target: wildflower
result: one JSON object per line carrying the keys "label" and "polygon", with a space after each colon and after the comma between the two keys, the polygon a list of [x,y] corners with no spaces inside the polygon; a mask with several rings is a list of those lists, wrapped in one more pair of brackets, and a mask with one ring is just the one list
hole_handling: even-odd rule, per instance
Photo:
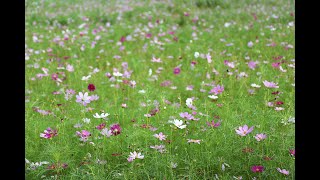
{"label": "wildflower", "polygon": [[111,114],[107,113],[102,113],[100,116],[97,112],[94,116],[93,114],[93,117],[98,118],[105,118],[109,116]]}
{"label": "wildflower", "polygon": [[86,81],[90,79],[91,75],[87,75],[89,76],[83,76],[81,80],[85,80]]}
{"label": "wildflower", "polygon": [[82,129],[81,133],[78,131],[76,131],[76,135],[80,137],[80,141],[86,142],[91,135],[91,133],[89,131],[83,130]]}
{"label": "wildflower", "polygon": [[107,137],[111,137],[109,136],[113,135],[111,130],[106,129],[108,128],[103,128],[100,133],[105,136]]}
{"label": "wildflower", "polygon": [[99,99],[99,96],[97,95],[91,95],[90,97],[90,101],[94,101]]}
{"label": "wildflower", "polygon": [[193,101],[192,98],[187,98],[186,100],[186,104],[188,107],[191,106]]}
{"label": "wildflower", "polygon": [[220,121],[216,123],[215,123],[213,119],[211,122],[207,122],[207,125],[210,127],[214,128],[215,127],[219,127],[221,123],[221,121]]}
{"label": "wildflower", "polygon": [[81,103],[85,106],[89,103],[91,102],[90,99],[90,95],[89,97],[87,92],[84,93],[84,94],[81,92],[79,92],[79,95],[76,95],[77,100],[76,101],[76,102]]}
{"label": "wildflower", "polygon": [[251,41],[250,42],[249,41],[247,45],[250,49],[253,45],[253,42]]}
{"label": "wildflower", "polygon": [[156,59],[158,58],[153,57],[152,58],[151,62],[156,62],[161,63],[162,62],[160,58]]}
{"label": "wildflower", "polygon": [[166,135],[165,135],[161,132],[158,134],[154,134],[153,136],[157,138],[162,141],[162,140],[166,140]]}
{"label": "wildflower", "polygon": [[81,128],[82,126],[82,124],[78,123],[73,126],[75,128]]}
{"label": "wildflower", "polygon": [[90,119],[87,118],[83,118],[83,122],[86,122],[84,123],[89,124],[90,123]]}
{"label": "wildflower", "polygon": [[74,71],[74,67],[72,65],[68,64],[66,68],[67,71],[72,72]]}
{"label": "wildflower", "polygon": [[254,136],[257,141],[260,141],[266,138],[267,136],[266,135],[261,133],[262,134],[256,134],[256,136]]}
{"label": "wildflower", "polygon": [[196,143],[200,144],[201,140],[187,139],[188,141],[188,143]]}
{"label": "wildflower", "polygon": [[121,104],[122,109],[123,108],[127,108],[127,104],[123,104],[125,103]]}
{"label": "wildflower", "polygon": [[194,55],[195,58],[198,58],[200,54],[199,52],[195,52]]}
{"label": "wildflower", "polygon": [[211,56],[208,52],[208,54],[206,54],[206,56],[208,63],[211,63],[212,61]]}
{"label": "wildflower", "polygon": [[170,166],[171,164],[171,168],[176,168],[177,167],[177,163],[171,162]]}
{"label": "wildflower", "polygon": [[295,149],[291,149],[290,151],[289,149],[289,152],[291,156],[295,156]]}
{"label": "wildflower", "polygon": [[285,109],[282,107],[275,107],[276,112],[277,111],[281,111]]}
{"label": "wildflower", "polygon": [[157,145],[153,146],[150,146],[150,148],[155,149],[159,151],[161,153],[165,152],[165,145]]}
{"label": "wildflower", "polygon": [[57,130],[52,130],[49,126],[45,131],[44,129],[44,133],[40,133],[40,137],[47,139],[51,139],[52,137],[57,136]]}
{"label": "wildflower", "polygon": [[283,169],[277,168],[277,170],[281,173],[285,175],[289,175],[289,171],[285,169]]}
{"label": "wildflower", "polygon": [[224,91],[224,87],[219,85],[217,86],[212,89],[211,89],[209,93],[212,94],[213,92],[216,96],[217,95],[223,92]]}
{"label": "wildflower", "polygon": [[184,112],[179,114],[181,118],[184,118],[188,120],[193,120],[196,119],[192,116],[193,115],[188,113],[188,112]]}
{"label": "wildflower", "polygon": [[180,129],[182,129],[186,128],[186,125],[183,125],[183,121],[182,120],[174,119],[173,124]]}
{"label": "wildflower", "polygon": [[101,130],[105,128],[106,124],[107,123],[103,123],[101,124],[100,124],[97,126],[95,127],[99,130]]}
{"label": "wildflower", "polygon": [[262,87],[261,86],[256,84],[251,84],[251,87],[258,88]]}
{"label": "wildflower", "polygon": [[265,80],[264,82],[263,80],[264,85],[269,88],[279,88],[279,86],[277,86],[277,83],[271,82],[269,82]]}
{"label": "wildflower", "polygon": [[239,134],[241,136],[245,136],[251,132],[253,130],[254,126],[253,126],[248,129],[248,126],[246,125],[245,124],[242,128],[241,126],[237,129],[236,130],[237,134]]}
{"label": "wildflower", "polygon": [[110,129],[112,134],[115,136],[120,134],[122,129],[121,128],[119,124],[112,124],[111,126],[110,124]]}
{"label": "wildflower", "polygon": [[173,72],[175,73],[173,74],[180,74],[181,69],[179,67],[175,67]]}
{"label": "wildflower", "polygon": [[123,74],[119,72],[115,72],[114,71],[113,76],[119,77],[123,76]]}
{"label": "wildflower", "polygon": [[250,61],[248,64],[249,68],[251,69],[255,69],[256,67],[256,63],[254,61]]}
{"label": "wildflower", "polygon": [[89,84],[88,87],[89,92],[90,91],[93,91],[97,88],[93,85],[95,84]]}
{"label": "wildflower", "polygon": [[128,156],[128,161],[131,162],[135,159],[137,158],[140,159],[144,159],[144,155],[143,155],[139,152],[138,154],[135,150],[133,153],[131,151],[129,157]]}
{"label": "wildflower", "polygon": [[218,96],[212,95],[207,96],[211,99],[216,100],[214,99],[218,99]]}
{"label": "wildflower", "polygon": [[264,171],[264,167],[260,165],[255,165],[251,167],[251,171],[256,172],[263,172]]}

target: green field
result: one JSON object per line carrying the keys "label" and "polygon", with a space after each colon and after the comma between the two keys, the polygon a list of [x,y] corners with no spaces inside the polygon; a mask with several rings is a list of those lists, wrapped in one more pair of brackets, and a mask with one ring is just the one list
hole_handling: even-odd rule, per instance
{"label": "green field", "polygon": [[257,179],[266,180],[295,179],[295,9],[294,2],[290,0],[270,0],[266,1],[252,0],[237,1],[227,0],[153,0],[141,1],[135,0],[107,1],[97,0],[31,1],[26,1],[25,28],[25,155],[26,159],[25,170],[26,179],[86,179],[90,180],[115,179],[139,180],[146,179],[166,180]]}

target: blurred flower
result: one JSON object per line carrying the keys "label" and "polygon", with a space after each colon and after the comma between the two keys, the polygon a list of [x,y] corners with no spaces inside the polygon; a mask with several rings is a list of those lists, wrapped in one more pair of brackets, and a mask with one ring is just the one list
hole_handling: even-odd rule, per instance
{"label": "blurred flower", "polygon": [[76,135],[80,137],[80,141],[86,142],[91,135],[92,134],[88,131],[84,130],[80,131],[82,132],[76,131]]}
{"label": "blurred flower", "polygon": [[241,136],[245,136],[251,132],[253,130],[254,126],[250,127],[250,128],[249,130],[247,125],[245,125],[242,127],[240,126],[237,130],[236,128],[236,133],[240,135]]}
{"label": "blurred flower", "polygon": [[110,129],[112,134],[115,136],[120,134],[122,129],[121,128],[119,124],[112,124],[111,126],[110,124]]}
{"label": "blurred flower", "polygon": [[52,137],[57,136],[57,130],[52,130],[49,126],[45,131],[44,129],[44,133],[40,133],[40,137],[47,139],[51,139]]}
{"label": "blurred flower", "polygon": [[180,74],[181,69],[179,67],[175,67],[174,70],[174,74]]}
{"label": "blurred flower", "polygon": [[85,107],[88,103],[92,102],[90,100],[90,95],[89,97],[87,92],[84,93],[84,94],[81,92],[79,92],[79,95],[76,95],[76,102],[83,104]]}
{"label": "blurred flower", "polygon": [[265,80],[264,82],[263,80],[264,85],[269,88],[279,88],[279,86],[277,86],[277,83],[271,82],[269,82]]}
{"label": "blurred flower", "polygon": [[161,131],[159,134],[154,134],[153,136],[157,138],[162,141],[163,140],[167,139],[166,138],[166,134],[165,136]]}
{"label": "blurred flower", "polygon": [[93,91],[97,88],[93,85],[95,84],[89,84],[88,87],[89,92],[90,91]]}
{"label": "blurred flower", "polygon": [[140,159],[144,159],[144,155],[143,155],[139,152],[138,154],[135,150],[133,153],[131,151],[130,154],[127,160],[130,162],[131,162],[135,159],[137,158]]}
{"label": "blurred flower", "polygon": [[221,123],[221,121],[220,121],[216,123],[215,123],[213,119],[211,122],[207,122],[207,125],[213,128],[215,127],[219,127]]}
{"label": "blurred flower", "polygon": [[93,117],[98,118],[105,118],[109,116],[111,114],[107,113],[101,113],[101,115],[100,115],[97,113],[96,112],[93,116]]}
{"label": "blurred flower", "polygon": [[257,141],[260,141],[266,138],[267,136],[266,135],[261,133],[262,134],[256,134],[256,136],[254,136]]}
{"label": "blurred flower", "polygon": [[277,168],[277,170],[281,173],[285,175],[289,175],[289,171],[284,169]]}
{"label": "blurred flower", "polygon": [[183,125],[183,121],[182,120],[174,119],[172,123],[177,127],[180,129],[182,129],[186,128],[186,125]]}
{"label": "blurred flower", "polygon": [[188,143],[195,143],[200,144],[201,140],[187,139],[188,141]]}
{"label": "blurred flower", "polygon": [[263,172],[264,171],[264,167],[260,165],[255,165],[251,167],[251,171],[256,172]]}

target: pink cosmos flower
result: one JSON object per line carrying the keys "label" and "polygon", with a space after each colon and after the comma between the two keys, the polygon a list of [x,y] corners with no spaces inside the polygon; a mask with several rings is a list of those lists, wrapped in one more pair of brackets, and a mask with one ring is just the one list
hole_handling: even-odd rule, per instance
{"label": "pink cosmos flower", "polygon": [[44,129],[44,133],[40,133],[40,137],[47,139],[51,139],[52,137],[57,136],[57,130],[52,130],[49,126],[45,131]]}
{"label": "pink cosmos flower", "polygon": [[166,135],[165,135],[161,132],[158,134],[154,134],[153,136],[157,138],[162,141],[162,140],[166,140]]}
{"label": "pink cosmos flower", "polygon": [[295,156],[295,149],[290,149],[292,150],[289,150],[291,156]]}
{"label": "pink cosmos flower", "polygon": [[206,56],[208,63],[211,63],[212,61],[211,56],[208,52],[208,54],[206,54]]}
{"label": "pink cosmos flower", "polygon": [[82,132],[76,131],[76,135],[80,137],[80,141],[86,142],[91,135],[92,134],[88,131],[84,130],[80,131]]}
{"label": "pink cosmos flower", "polygon": [[83,104],[85,106],[89,103],[91,102],[90,97],[90,95],[89,97],[87,92],[84,93],[84,94],[81,92],[79,92],[79,95],[76,95],[76,102]]}
{"label": "pink cosmos flower", "polygon": [[251,132],[253,130],[254,126],[250,127],[250,128],[249,130],[247,125],[245,125],[242,127],[240,126],[237,130],[236,128],[236,133],[241,136],[245,136]]}
{"label": "pink cosmos flower", "polygon": [[224,91],[224,87],[219,85],[210,90],[209,94],[215,93],[213,94],[217,95],[220,94]]}
{"label": "pink cosmos flower", "polygon": [[260,133],[262,134],[256,134],[256,136],[254,136],[257,141],[260,141],[266,138],[267,136],[268,135],[264,134]]}
{"label": "pink cosmos flower", "polygon": [[265,80],[264,82],[263,80],[264,85],[269,88],[279,88],[279,86],[277,86],[277,83],[271,82],[269,82]]}
{"label": "pink cosmos flower", "polygon": [[151,62],[155,62],[160,63],[162,62],[160,58],[158,58],[152,57],[152,58]]}
{"label": "pink cosmos flower", "polygon": [[110,129],[113,135],[115,136],[120,134],[122,129],[121,128],[119,124],[112,124],[111,126],[110,124]]}
{"label": "pink cosmos flower", "polygon": [[254,61],[250,61],[248,64],[249,68],[251,69],[255,69],[256,67],[256,63]]}
{"label": "pink cosmos flower", "polygon": [[281,173],[285,175],[289,175],[289,171],[285,169],[283,169],[277,168],[277,170]]}
{"label": "pink cosmos flower", "polygon": [[100,133],[104,136],[108,137],[112,136],[112,131],[107,129],[108,128],[103,128],[105,129],[102,129]]}
{"label": "pink cosmos flower", "polygon": [[100,124],[97,126],[95,127],[99,130],[101,130],[105,128],[106,124],[107,123],[103,123],[101,124]]}
{"label": "pink cosmos flower", "polygon": [[264,171],[264,167],[260,165],[255,165],[251,167],[251,171],[256,172],[263,172]]}
{"label": "pink cosmos flower", "polygon": [[70,72],[73,72],[74,71],[74,67],[71,65],[69,63],[66,67],[66,70]]}
{"label": "pink cosmos flower", "polygon": [[216,123],[215,123],[213,119],[211,122],[207,122],[207,125],[213,128],[219,127],[221,123],[221,121],[220,121]]}
{"label": "pink cosmos flower", "polygon": [[174,70],[174,74],[180,74],[181,69],[179,67],[175,67]]}
{"label": "pink cosmos flower", "polygon": [[165,152],[165,145],[157,145],[153,146],[150,146],[150,148],[155,149],[159,151],[161,153]]}

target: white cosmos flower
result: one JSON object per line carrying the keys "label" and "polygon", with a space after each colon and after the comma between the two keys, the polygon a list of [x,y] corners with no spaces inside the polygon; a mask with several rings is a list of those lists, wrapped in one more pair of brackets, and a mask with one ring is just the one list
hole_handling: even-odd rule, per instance
{"label": "white cosmos flower", "polygon": [[137,159],[135,158],[141,159],[145,158],[143,157],[145,156],[140,153],[141,152],[137,153],[136,151],[132,152],[134,153],[130,152],[130,156],[128,156],[132,159]]}
{"label": "white cosmos flower", "polygon": [[256,84],[251,84],[251,87],[258,88],[262,87],[261,86]]}
{"label": "white cosmos flower", "polygon": [[83,122],[89,124],[90,123],[90,119],[86,118],[83,118]]}
{"label": "white cosmos flower", "polygon": [[198,58],[200,54],[198,53],[200,52],[195,52],[194,55],[195,58]]}
{"label": "white cosmos flower", "polygon": [[90,80],[88,79],[92,76],[90,75],[86,76],[84,76],[83,75],[82,80],[88,81],[86,80]]}
{"label": "white cosmos flower", "polygon": [[218,99],[218,96],[212,95],[207,96],[212,99]]}
{"label": "white cosmos flower", "polygon": [[174,119],[173,122],[174,125],[180,129],[182,129],[186,128],[186,125],[183,125],[183,121],[182,120]]}
{"label": "white cosmos flower", "polygon": [[120,77],[124,76],[123,75],[123,74],[119,72],[115,72],[114,71],[113,76]]}
{"label": "white cosmos flower", "polygon": [[95,115],[92,115],[96,118],[105,118],[111,114],[108,113],[102,113],[100,116],[97,112]]}
{"label": "white cosmos flower", "polygon": [[188,106],[192,105],[193,100],[191,98],[187,98],[186,101],[186,105]]}

